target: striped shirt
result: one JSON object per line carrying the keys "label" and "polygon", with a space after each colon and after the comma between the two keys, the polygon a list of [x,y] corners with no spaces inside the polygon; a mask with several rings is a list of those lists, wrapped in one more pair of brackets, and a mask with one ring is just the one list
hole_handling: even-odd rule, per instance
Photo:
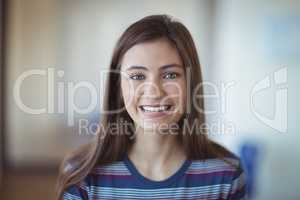
{"label": "striped shirt", "polygon": [[139,172],[131,160],[126,155],[123,160],[114,162],[107,165],[95,167],[83,181],[68,188],[63,195],[63,200],[127,200],[142,199],[146,200],[161,199],[177,199],[186,200],[195,199],[204,200],[211,199],[246,199],[244,172],[240,164],[240,160],[236,157],[226,158],[230,163],[220,159],[206,159],[205,161],[195,160],[186,160],[178,170],[173,175],[162,181],[155,181],[145,177]]}

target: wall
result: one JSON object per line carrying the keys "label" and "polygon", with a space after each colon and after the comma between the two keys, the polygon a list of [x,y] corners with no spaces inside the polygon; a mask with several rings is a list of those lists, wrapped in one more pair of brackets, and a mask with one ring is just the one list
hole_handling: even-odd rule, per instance
{"label": "wall", "polygon": [[[297,174],[300,167],[299,157],[300,149],[298,143],[300,139],[298,121],[299,108],[298,104],[299,98],[298,88],[300,83],[298,76],[300,71],[299,65],[300,39],[299,41],[300,28],[299,1],[244,1],[233,0],[229,1],[219,1],[216,5],[216,12],[214,58],[213,70],[214,80],[227,82],[234,81],[235,83],[229,90],[226,113],[216,115],[235,124],[235,133],[216,137],[221,142],[238,152],[240,142],[249,141],[260,147],[259,172],[256,187],[258,191],[257,199],[292,199],[299,199],[300,195],[297,191],[299,187]],[[260,82],[261,86],[267,83],[260,80],[270,80],[270,86],[253,94],[254,89]],[[283,75],[282,83],[276,82],[276,75]],[[253,98],[253,106],[251,106],[251,98]]]}
{"label": "wall", "polygon": [[[6,85],[6,120],[7,156],[11,165],[17,166],[20,165],[29,165],[36,163],[43,165],[47,165],[61,158],[61,153],[63,145],[60,141],[59,137],[61,129],[63,123],[58,120],[54,117],[46,114],[32,115],[22,111],[17,105],[13,95],[13,90],[17,79],[24,71],[36,69],[44,70],[51,66],[56,66],[57,54],[58,15],[57,2],[51,1],[30,0],[25,2],[21,0],[13,0],[9,1],[8,14],[7,46]],[[28,106],[35,108],[40,108],[46,105],[47,101],[47,81],[45,76],[32,76],[25,80],[21,86],[21,100]]]}

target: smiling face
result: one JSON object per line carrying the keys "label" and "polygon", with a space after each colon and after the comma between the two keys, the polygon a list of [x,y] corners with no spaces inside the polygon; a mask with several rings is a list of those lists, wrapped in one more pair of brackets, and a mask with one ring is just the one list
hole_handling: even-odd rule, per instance
{"label": "smiling face", "polygon": [[161,38],[157,40],[141,43],[134,46],[127,51],[124,56],[121,65],[121,70],[123,73],[121,77],[121,87],[125,106],[128,113],[136,125],[145,129],[152,129],[162,128],[164,129],[172,125],[172,126],[180,120],[185,110],[186,104],[186,79],[184,66],[176,48],[166,39]]}

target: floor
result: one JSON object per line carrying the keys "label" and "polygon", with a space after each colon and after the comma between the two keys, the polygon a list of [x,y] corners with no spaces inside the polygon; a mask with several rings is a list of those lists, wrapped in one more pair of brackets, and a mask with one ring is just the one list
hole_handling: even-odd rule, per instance
{"label": "floor", "polygon": [[0,199],[3,200],[54,200],[55,196],[54,191],[57,174],[53,172],[47,172],[42,172],[35,173],[31,172],[13,172],[5,173],[3,179],[2,186],[0,189]]}

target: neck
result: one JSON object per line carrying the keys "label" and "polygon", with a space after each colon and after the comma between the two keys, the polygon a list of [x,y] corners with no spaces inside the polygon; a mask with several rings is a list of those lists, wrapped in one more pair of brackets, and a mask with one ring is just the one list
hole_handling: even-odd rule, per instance
{"label": "neck", "polygon": [[178,135],[176,134],[163,133],[153,132],[147,132],[142,129],[138,129],[136,133],[135,141],[131,147],[128,151],[128,156],[137,163],[143,163],[144,166],[162,166],[167,165],[173,162],[182,162],[186,157],[183,148],[178,139]]}

